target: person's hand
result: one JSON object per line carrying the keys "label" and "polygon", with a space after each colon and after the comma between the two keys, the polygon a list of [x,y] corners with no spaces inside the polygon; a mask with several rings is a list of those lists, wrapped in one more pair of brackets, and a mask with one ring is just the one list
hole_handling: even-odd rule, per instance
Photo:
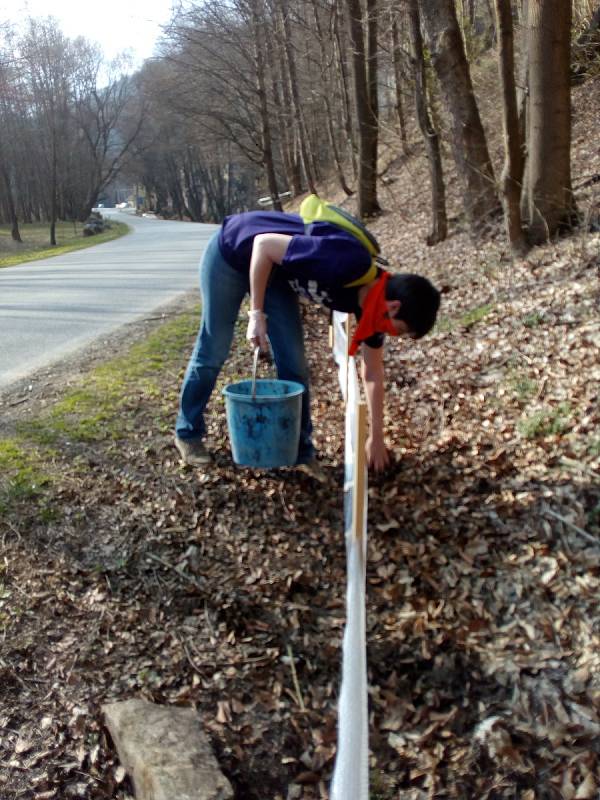
{"label": "person's hand", "polygon": [[252,343],[253,348],[258,347],[264,352],[268,352],[269,348],[269,344],[267,334],[267,317],[262,310],[251,310],[249,313],[249,321],[246,335],[246,339]]}
{"label": "person's hand", "polygon": [[378,472],[385,470],[391,464],[391,452],[386,446],[382,438],[374,438],[369,436],[366,441],[365,449],[368,466]]}

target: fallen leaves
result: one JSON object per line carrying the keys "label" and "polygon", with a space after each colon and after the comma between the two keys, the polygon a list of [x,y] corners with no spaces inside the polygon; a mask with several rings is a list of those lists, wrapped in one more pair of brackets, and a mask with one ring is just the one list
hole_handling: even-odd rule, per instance
{"label": "fallen leaves", "polygon": [[[460,231],[436,249],[423,246],[428,210],[424,196],[413,194],[401,228],[393,212],[374,223],[387,255],[449,287],[443,298],[442,323],[430,338],[407,347],[392,342],[385,357],[389,381],[387,427],[398,459],[386,475],[372,476],[369,493],[368,634],[372,774],[379,798],[410,800],[451,797],[461,800],[595,800],[599,792],[600,676],[600,477],[597,256],[599,236],[583,234],[533,251],[526,262],[503,264],[498,240],[478,249]],[[195,705],[219,758],[243,800],[325,799],[335,753],[345,579],[342,528],[342,419],[336,372],[326,347],[326,317],[305,311],[314,383],[315,426],[329,475],[324,486],[294,471],[254,472],[232,467],[218,392],[208,422],[218,461],[210,471],[182,470],[170,440],[178,382],[187,354],[164,374],[165,398],[147,397],[142,386],[132,387],[131,415],[125,439],[86,446],[63,443],[51,456],[62,476],[49,515],[21,504],[16,518],[0,518],[4,548],[0,576],[0,621],[6,630],[0,655],[0,797],[32,799],[127,800],[132,790],[100,721],[100,703],[139,694],[158,702]],[[518,423],[543,410],[545,422],[527,439]],[[247,369],[247,353],[239,349],[222,378]],[[548,426],[558,408],[566,425]]]}

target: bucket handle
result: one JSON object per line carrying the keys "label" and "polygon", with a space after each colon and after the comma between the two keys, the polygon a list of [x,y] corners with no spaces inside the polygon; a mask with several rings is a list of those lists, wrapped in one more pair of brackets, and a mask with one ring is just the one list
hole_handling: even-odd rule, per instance
{"label": "bucket handle", "polygon": [[[253,362],[252,377],[252,386],[251,397],[253,401],[256,399],[256,390],[257,368],[261,350],[260,346],[256,346],[254,350]],[[269,352],[271,360],[271,363],[274,363],[274,357],[270,342],[269,340]]]}

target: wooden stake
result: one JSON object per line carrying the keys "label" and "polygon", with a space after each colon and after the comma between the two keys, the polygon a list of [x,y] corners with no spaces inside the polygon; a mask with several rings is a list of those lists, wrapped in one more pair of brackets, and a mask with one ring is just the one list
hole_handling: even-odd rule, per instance
{"label": "wooden stake", "polygon": [[366,458],[365,451],[367,424],[367,403],[361,402],[356,404],[354,465],[352,524],[352,535],[355,540],[360,541],[364,538],[364,518],[366,487]]}

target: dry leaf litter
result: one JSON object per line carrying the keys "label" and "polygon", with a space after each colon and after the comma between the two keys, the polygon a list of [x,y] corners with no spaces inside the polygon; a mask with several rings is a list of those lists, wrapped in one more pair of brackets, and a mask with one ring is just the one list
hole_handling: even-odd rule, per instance
{"label": "dry leaf litter", "polygon": [[[446,157],[453,221],[450,239],[433,249],[424,245],[429,215],[425,164],[415,157],[395,159],[386,170],[381,197],[385,212],[372,226],[397,268],[425,273],[444,289],[441,318],[434,334],[411,346],[392,342],[386,353],[388,389],[387,426],[397,461],[386,475],[372,477],[369,492],[368,630],[372,798],[432,799],[594,800],[600,791],[600,430],[599,233],[586,231],[534,251],[522,262],[510,263],[500,228],[478,246],[461,229],[456,184]],[[327,799],[336,741],[336,709],[344,619],[345,561],[342,533],[342,411],[334,365],[327,347],[326,316],[305,310],[313,383],[315,434],[327,480],[322,484],[296,471],[257,472],[235,468],[230,461],[222,403],[215,393],[208,429],[217,454],[216,467],[205,472],[181,468],[170,440],[178,388],[188,353],[164,371],[163,397],[132,389],[121,438],[82,445],[64,440],[54,453],[56,480],[48,514],[24,500],[0,519],[0,797],[4,800],[62,800],[78,798],[127,800],[133,791],[100,719],[100,704],[133,696],[197,707],[223,769],[241,800]],[[575,90],[574,186],[600,171],[600,146],[597,138],[598,80]],[[248,372],[248,356],[241,336],[220,385]],[[594,184],[577,193],[591,220],[599,208]]]}

